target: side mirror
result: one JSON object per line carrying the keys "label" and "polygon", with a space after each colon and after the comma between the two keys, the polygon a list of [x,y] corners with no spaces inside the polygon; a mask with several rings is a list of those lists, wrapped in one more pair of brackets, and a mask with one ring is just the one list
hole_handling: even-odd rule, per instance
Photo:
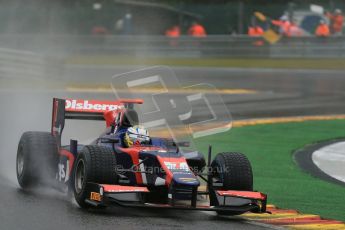
{"label": "side mirror", "polygon": [[115,135],[106,135],[100,138],[100,140],[101,143],[111,143],[113,144],[118,143],[120,142],[119,138],[114,136]]}

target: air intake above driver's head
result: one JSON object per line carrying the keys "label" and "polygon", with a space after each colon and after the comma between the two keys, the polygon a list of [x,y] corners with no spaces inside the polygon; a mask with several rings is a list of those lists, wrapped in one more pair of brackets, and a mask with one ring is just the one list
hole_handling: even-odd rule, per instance
{"label": "air intake above driver's head", "polygon": [[121,126],[128,127],[132,127],[139,124],[139,120],[138,115],[136,111],[132,109],[128,109],[124,112],[123,117],[123,118]]}

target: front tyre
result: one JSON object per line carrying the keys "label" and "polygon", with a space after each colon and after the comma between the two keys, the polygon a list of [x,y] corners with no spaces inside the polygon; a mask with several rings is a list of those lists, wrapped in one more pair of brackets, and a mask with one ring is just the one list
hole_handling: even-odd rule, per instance
{"label": "front tyre", "polygon": [[90,195],[86,189],[86,184],[90,182],[102,184],[114,184],[117,182],[116,165],[116,161],[115,156],[111,149],[103,146],[89,145],[91,146],[85,146],[81,152],[79,153],[75,164],[74,173],[74,184],[73,186],[74,196],[77,202],[81,208],[88,208],[93,207],[85,201]]}
{"label": "front tyre", "polygon": [[[211,165],[213,173],[213,177],[218,181],[222,183],[223,185],[221,189],[226,190],[253,191],[253,179],[252,168],[250,163],[248,159],[244,154],[236,152],[227,152],[223,153],[219,153],[215,158]],[[221,211],[217,211],[218,214],[225,215],[238,215],[243,213],[237,212]]]}

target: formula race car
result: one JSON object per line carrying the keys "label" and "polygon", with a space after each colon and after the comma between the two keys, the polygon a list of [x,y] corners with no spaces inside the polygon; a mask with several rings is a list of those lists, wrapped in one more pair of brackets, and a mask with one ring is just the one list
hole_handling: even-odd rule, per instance
{"label": "formula race car", "polygon": [[[148,137],[141,133],[142,141],[133,142],[129,145],[125,144],[123,139],[128,138],[127,134],[118,135],[116,131],[123,127],[131,127],[134,123],[138,124],[138,117],[134,109],[134,105],[143,103],[142,99],[126,99],[114,101],[106,101],[62,99],[53,98],[53,108],[51,132],[25,132],[21,137],[18,148],[16,165],[18,181],[23,190],[39,186],[51,186],[74,196],[77,202],[81,208],[102,208],[113,205],[133,207],[214,211],[223,215],[237,215],[249,211],[257,213],[266,212],[267,195],[253,191],[253,177],[250,163],[244,154],[236,152],[218,153],[211,163],[211,145],[209,149],[207,163],[203,155],[196,151],[189,152],[181,151],[182,146],[188,146],[188,142],[178,143],[173,139],[158,137]],[[106,126],[106,131],[89,145],[81,145],[75,140],[70,140],[70,144],[66,146],[61,146],[61,135],[65,125],[65,119],[105,120]]]}

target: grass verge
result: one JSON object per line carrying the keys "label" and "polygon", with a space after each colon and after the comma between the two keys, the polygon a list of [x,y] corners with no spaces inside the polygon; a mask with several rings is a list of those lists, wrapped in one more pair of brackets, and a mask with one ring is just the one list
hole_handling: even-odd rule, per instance
{"label": "grass verge", "polygon": [[345,59],[287,59],[241,58],[139,58],[115,56],[93,55],[88,56],[76,56],[65,59],[66,64],[102,65],[157,65],[203,67],[226,67],[249,68],[265,68],[310,69],[345,69]]}
{"label": "grass verge", "polygon": [[321,215],[322,217],[335,219],[345,221],[345,217],[344,213],[345,207],[345,187],[320,180],[302,171],[295,163],[292,156],[293,151],[306,145],[317,141],[343,137],[345,136],[345,120],[333,120],[329,121],[308,121],[300,123],[290,123],[248,126],[234,128],[229,132],[202,138],[196,140],[196,145],[206,154],[208,142],[213,144],[213,156],[222,151],[237,151],[244,152],[248,157],[252,164],[254,176],[254,188],[268,194],[269,202],[274,204],[282,208],[296,209],[304,213],[309,213]]}

